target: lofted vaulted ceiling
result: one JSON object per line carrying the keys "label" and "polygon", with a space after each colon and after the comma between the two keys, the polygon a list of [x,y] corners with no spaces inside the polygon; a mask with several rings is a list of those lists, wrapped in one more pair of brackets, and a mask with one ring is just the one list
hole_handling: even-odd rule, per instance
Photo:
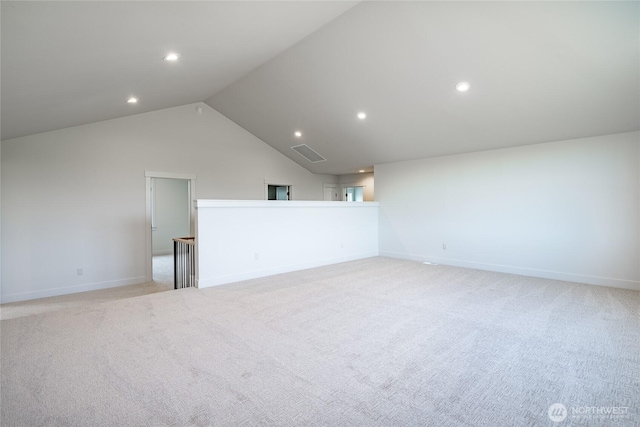
{"label": "lofted vaulted ceiling", "polygon": [[[1,49],[2,140],[26,135],[202,101],[282,52],[351,7],[356,2],[180,1],[3,1],[1,5]],[[180,53],[179,61],[169,64],[162,60],[171,51]],[[135,106],[128,105],[126,101],[132,95],[140,100]]]}
{"label": "lofted vaulted ceiling", "polygon": [[[313,173],[345,174],[389,162],[639,130],[640,113],[640,10],[638,2],[269,2],[2,2],[2,139],[9,138],[195,102],[202,100]],[[327,159],[323,162],[311,163],[290,147],[304,143]],[[161,57],[172,49],[180,53],[179,62],[164,64]],[[456,92],[454,85],[465,80],[472,86],[467,93]],[[125,100],[133,94],[141,100],[133,109]],[[364,121],[355,117],[359,111],[367,112]]]}

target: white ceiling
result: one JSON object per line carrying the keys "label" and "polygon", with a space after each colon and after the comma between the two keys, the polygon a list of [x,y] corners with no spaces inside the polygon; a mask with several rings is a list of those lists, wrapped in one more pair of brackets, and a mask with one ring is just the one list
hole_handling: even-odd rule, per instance
{"label": "white ceiling", "polygon": [[[359,4],[340,2],[2,2],[2,139],[205,100],[204,101],[313,173],[344,174],[388,162],[638,130],[640,118],[640,2],[364,2]],[[305,142],[328,161],[312,164],[290,148]],[[182,54],[179,63],[167,64],[161,58],[170,49]],[[469,81],[472,89],[464,95],[455,91],[456,82]],[[129,95],[137,95],[141,102],[133,107],[124,102]],[[368,112],[364,122],[354,117],[359,110]],[[304,133],[302,139],[292,136],[296,129]]]}
{"label": "white ceiling", "polygon": [[[1,1],[1,84],[2,140],[26,135],[202,101],[278,54],[357,3],[355,2],[320,2],[130,1]],[[167,63],[162,59],[170,50],[181,54],[179,63]],[[139,103],[133,107],[125,102],[131,96],[139,97]]]}

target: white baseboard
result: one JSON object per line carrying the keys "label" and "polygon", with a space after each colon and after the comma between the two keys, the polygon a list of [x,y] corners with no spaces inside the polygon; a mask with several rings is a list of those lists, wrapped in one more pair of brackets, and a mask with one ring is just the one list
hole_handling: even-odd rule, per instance
{"label": "white baseboard", "polygon": [[142,277],[138,277],[112,281],[101,282],[51,289],[21,293],[2,295],[2,302],[3,304],[22,301],[70,294],[103,289],[139,284],[148,282],[147,278],[143,276]]}
{"label": "white baseboard", "polygon": [[468,268],[534,277],[587,284],[601,286],[640,291],[640,281],[593,276],[535,269],[494,264],[483,263],[438,257],[434,257],[385,251],[380,251],[380,256],[403,259],[422,262],[426,261],[444,265]]}
{"label": "white baseboard", "polygon": [[259,270],[242,272],[235,274],[199,279],[196,280],[198,289],[226,284],[263,277],[318,267],[335,264],[378,256],[378,252],[365,252],[346,256],[326,258],[321,260],[316,260],[299,264],[294,264]]}

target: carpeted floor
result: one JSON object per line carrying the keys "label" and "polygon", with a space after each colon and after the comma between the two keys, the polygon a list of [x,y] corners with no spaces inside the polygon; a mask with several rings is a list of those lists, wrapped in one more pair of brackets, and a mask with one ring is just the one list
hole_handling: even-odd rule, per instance
{"label": "carpeted floor", "polygon": [[[257,426],[543,426],[547,425],[640,426],[640,296],[638,292],[382,258],[373,258],[200,290],[187,288],[5,320],[1,324],[1,426]],[[552,422],[547,412],[553,403],[563,403],[567,417],[561,424]]]}
{"label": "carpeted floor", "polygon": [[173,255],[160,255],[153,257],[153,281],[145,284],[119,287],[71,294],[20,302],[10,303],[0,305],[0,319],[3,320],[73,308],[85,308],[94,303],[112,301],[159,292],[174,290],[173,263]]}

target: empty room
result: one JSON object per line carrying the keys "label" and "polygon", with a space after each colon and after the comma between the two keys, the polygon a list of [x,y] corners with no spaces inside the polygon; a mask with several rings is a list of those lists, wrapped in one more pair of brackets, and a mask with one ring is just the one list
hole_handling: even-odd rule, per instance
{"label": "empty room", "polygon": [[13,426],[639,426],[640,416],[640,2],[270,1],[1,1],[0,236],[0,425]]}

